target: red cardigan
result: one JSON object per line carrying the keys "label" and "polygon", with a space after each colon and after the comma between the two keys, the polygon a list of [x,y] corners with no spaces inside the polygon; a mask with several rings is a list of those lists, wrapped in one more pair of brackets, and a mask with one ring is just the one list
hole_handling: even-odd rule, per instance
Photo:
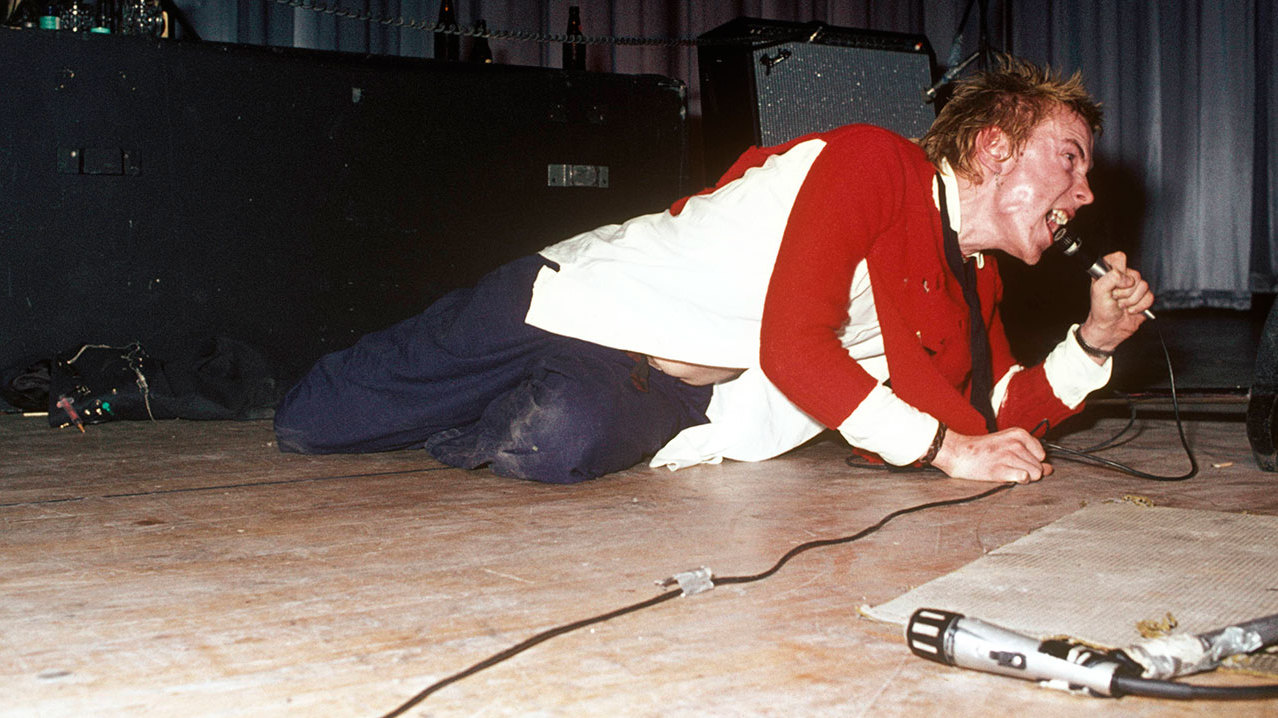
{"label": "red cardigan", "polygon": [[[848,319],[849,293],[854,271],[860,260],[867,260],[893,391],[901,399],[964,434],[985,434],[984,421],[967,399],[971,363],[966,308],[958,279],[950,272],[944,256],[940,214],[931,194],[936,170],[917,145],[885,130],[856,124],[816,135],[827,143],[809,172],[792,207],[768,289],[761,327],[761,367],[769,379],[800,408],[828,427],[838,428],[877,383],[841,347],[837,334]],[[1044,419],[1054,425],[1082,408],[1069,409],[1054,395],[1041,365],[1016,373],[998,413],[999,428],[1018,426],[1032,430]],[[978,274],[978,289],[989,334],[995,381],[1017,364],[1011,353],[998,309],[1002,288],[996,264],[989,255]],[[721,186],[811,135],[777,147],[748,150],[717,184]]]}

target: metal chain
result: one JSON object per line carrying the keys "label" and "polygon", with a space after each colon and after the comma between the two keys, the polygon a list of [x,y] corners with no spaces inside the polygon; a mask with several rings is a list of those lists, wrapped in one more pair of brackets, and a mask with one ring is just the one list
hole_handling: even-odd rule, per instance
{"label": "metal chain", "polygon": [[[399,16],[388,17],[365,11],[357,11],[314,0],[270,0],[278,5],[389,27],[402,28],[424,32],[472,37],[533,42],[548,44],[564,44],[679,47],[715,44],[754,45],[765,39],[773,43],[787,37],[783,36],[765,38],[753,37],[705,39],[684,37],[666,38],[650,38],[576,35],[541,33],[525,31],[493,30],[480,31],[476,27],[444,24]],[[796,34],[796,37],[807,37],[808,31]]]}

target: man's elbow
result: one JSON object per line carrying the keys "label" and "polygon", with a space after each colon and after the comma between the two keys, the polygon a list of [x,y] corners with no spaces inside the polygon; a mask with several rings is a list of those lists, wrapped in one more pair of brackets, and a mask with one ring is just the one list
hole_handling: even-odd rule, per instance
{"label": "man's elbow", "polygon": [[783,343],[765,342],[761,348],[759,358],[761,371],[768,380],[784,392],[786,388],[787,378],[793,375],[796,362],[794,352],[786,350]]}

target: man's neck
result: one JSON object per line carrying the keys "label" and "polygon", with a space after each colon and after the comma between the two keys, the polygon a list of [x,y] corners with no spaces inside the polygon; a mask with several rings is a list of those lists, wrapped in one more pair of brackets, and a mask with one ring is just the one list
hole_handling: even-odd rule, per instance
{"label": "man's neck", "polygon": [[986,183],[978,184],[962,176],[955,175],[954,180],[956,184],[960,217],[969,219],[957,227],[959,248],[966,258],[977,254],[989,248],[982,235],[983,229],[979,222],[969,221],[973,218],[982,216],[992,199]]}

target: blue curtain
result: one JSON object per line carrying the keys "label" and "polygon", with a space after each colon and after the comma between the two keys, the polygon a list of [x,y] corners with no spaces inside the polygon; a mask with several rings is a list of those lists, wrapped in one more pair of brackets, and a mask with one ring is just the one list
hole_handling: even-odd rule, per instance
{"label": "blue curtain", "polygon": [[[1278,52],[1273,43],[1278,20],[1271,0],[1163,0],[1155,2],[1048,0],[905,0],[890,3],[859,0],[462,0],[455,3],[459,24],[468,25],[482,18],[492,30],[563,33],[569,4],[579,6],[587,36],[690,38],[740,16],[799,21],[819,20],[832,25],[927,34],[942,66],[975,50],[982,14],[991,45],[1070,72],[1081,69],[1091,90],[1105,105],[1106,129],[1099,142],[1095,182],[1098,198],[1089,226],[1097,248],[1126,248],[1159,293],[1161,307],[1248,307],[1252,293],[1278,290],[1278,121]],[[427,57],[432,56],[433,38],[429,33],[346,19],[269,0],[177,0],[205,40]],[[673,42],[664,46],[591,45],[587,68],[597,71],[662,74],[686,81],[693,118],[699,111],[696,52],[692,44]],[[434,21],[441,0],[327,0],[331,5],[381,16]],[[559,66],[559,45],[532,41],[494,40],[491,44],[497,63]],[[971,14],[960,35],[960,20],[971,6]]]}
{"label": "blue curtain", "polygon": [[1106,129],[1098,144],[1098,183],[1114,190],[1107,200],[1098,189],[1098,207],[1133,221],[1113,223],[1112,244],[1138,250],[1137,264],[1149,276],[1163,307],[1248,307],[1253,292],[1272,293],[1278,285],[1275,221],[1278,211],[1275,123],[1275,17],[1272,0],[1247,0],[1077,3],[1066,0],[1019,5],[1012,23],[1013,49],[1019,54],[1067,70],[1080,69],[1106,109]]}

